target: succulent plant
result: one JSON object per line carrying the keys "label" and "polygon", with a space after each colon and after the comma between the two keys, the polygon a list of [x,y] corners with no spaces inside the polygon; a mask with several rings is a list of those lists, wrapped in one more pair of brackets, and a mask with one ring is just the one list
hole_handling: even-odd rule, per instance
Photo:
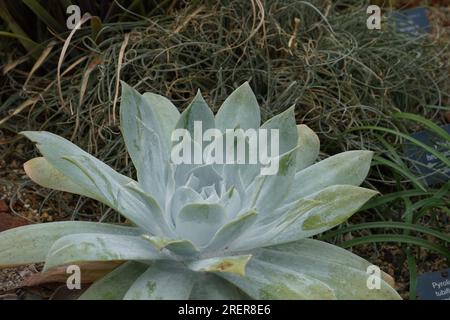
{"label": "succulent plant", "polygon": [[[85,196],[100,201],[118,212],[130,222],[126,225],[77,221],[55,222],[25,226],[0,233],[0,266],[45,262],[43,273],[59,266],[94,262],[111,263],[117,267],[99,279],[81,295],[81,299],[374,299],[398,299],[399,295],[388,283],[388,276],[382,272],[379,289],[369,290],[367,284],[369,262],[337,246],[309,238],[336,226],[346,220],[374,195],[375,191],[359,187],[368,173],[372,155],[371,151],[347,151],[318,162],[319,140],[315,133],[305,125],[296,125],[293,108],[273,117],[260,127],[260,108],[248,83],[244,83],[227,98],[215,117],[199,92],[182,114],[167,98],[151,93],[141,94],[122,82],[120,122],[124,140],[137,173],[137,181],[121,174],[65,139],[48,132],[22,132],[35,143],[43,156],[27,161],[25,171],[31,179],[42,186]],[[192,132],[195,121],[201,121],[204,129],[216,128],[225,134],[226,129],[274,128],[279,130],[279,169],[276,175],[261,175],[258,164],[174,164],[170,161],[171,135],[175,128],[184,128]]]}

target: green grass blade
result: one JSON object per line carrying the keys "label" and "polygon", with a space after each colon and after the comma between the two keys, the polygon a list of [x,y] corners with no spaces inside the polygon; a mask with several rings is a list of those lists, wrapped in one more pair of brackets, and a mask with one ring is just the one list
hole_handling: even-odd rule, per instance
{"label": "green grass blade", "polygon": [[424,191],[420,189],[415,189],[411,190],[404,190],[387,194],[379,197],[373,198],[365,205],[360,209],[361,211],[370,209],[378,207],[382,205],[384,205],[397,200],[404,197],[416,197],[421,196],[434,195],[433,190]]}
{"label": "green grass blade", "polygon": [[417,283],[417,268],[416,261],[409,248],[406,251],[407,261],[409,273],[409,299],[412,300],[416,300],[417,293],[416,289]]}
{"label": "green grass blade", "polygon": [[336,230],[330,231],[320,237],[320,240],[327,240],[339,235],[350,232],[360,230],[369,229],[388,228],[408,230],[426,234],[431,235],[437,238],[445,241],[450,243],[450,236],[436,230],[419,225],[402,222],[375,222],[363,223],[349,226],[341,228]]}
{"label": "green grass blade", "polygon": [[416,186],[420,189],[426,192],[427,190],[420,182],[415,175],[410,172],[408,168],[403,167],[397,164],[392,161],[385,159],[379,156],[374,156],[374,160],[373,165],[380,164],[387,166],[396,171],[402,175],[407,178]]}
{"label": "green grass blade", "polygon": [[367,244],[382,242],[388,242],[403,243],[415,245],[420,246],[429,250],[434,251],[440,254],[446,258],[446,259],[450,259],[450,250],[447,248],[427,241],[417,237],[402,235],[385,234],[381,235],[373,235],[361,237],[346,241],[341,243],[340,246],[344,248],[347,248],[360,245]]}
{"label": "green grass blade", "polygon": [[382,127],[372,126],[363,126],[354,128],[348,130],[349,132],[353,131],[364,130],[375,130],[382,131],[384,132],[393,134],[403,138],[413,143],[422,148],[433,155],[440,160],[446,165],[450,167],[450,159],[448,158],[440,152],[436,151],[435,149],[408,135],[404,133],[396,131],[392,129]]}
{"label": "green grass blade", "polygon": [[392,115],[394,118],[411,120],[421,124],[430,130],[434,133],[442,138],[447,141],[450,141],[450,134],[449,134],[444,130],[433,122],[418,115],[413,114],[404,112],[399,112],[401,113],[396,113]]}
{"label": "green grass blade", "polygon": [[55,31],[60,32],[64,31],[64,27],[57,21],[53,18],[49,12],[36,0],[23,0],[23,3],[28,6],[39,19],[44,22],[47,26]]}

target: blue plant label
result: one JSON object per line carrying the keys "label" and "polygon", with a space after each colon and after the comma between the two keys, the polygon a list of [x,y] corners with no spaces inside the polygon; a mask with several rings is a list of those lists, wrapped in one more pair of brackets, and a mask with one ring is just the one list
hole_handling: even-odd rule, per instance
{"label": "blue plant label", "polygon": [[[415,174],[420,177],[420,180],[429,186],[448,182],[450,177],[450,168],[433,154],[411,142],[407,142],[404,146],[405,153],[411,165],[411,171]],[[450,159],[450,142],[430,131],[420,131],[411,135],[411,137],[431,147],[445,157]],[[450,124],[440,127],[450,134]]]}
{"label": "blue plant label", "polygon": [[450,269],[440,271],[425,273],[417,277],[417,298],[421,300],[450,300]]}
{"label": "blue plant label", "polygon": [[414,35],[419,35],[424,33],[431,32],[431,26],[428,19],[427,12],[427,8],[415,8],[409,9],[396,11],[392,12],[389,16],[390,21],[394,24],[397,31]]}

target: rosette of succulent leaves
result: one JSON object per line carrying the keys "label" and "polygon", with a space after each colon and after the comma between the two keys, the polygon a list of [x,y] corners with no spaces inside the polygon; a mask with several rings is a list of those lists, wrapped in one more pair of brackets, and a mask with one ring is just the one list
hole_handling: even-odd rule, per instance
{"label": "rosette of succulent leaves", "polygon": [[[310,238],[345,221],[377,192],[360,187],[369,170],[373,152],[359,150],[340,153],[318,162],[319,142],[317,135],[305,125],[296,125],[293,107],[261,124],[260,108],[248,82],[241,85],[224,102],[215,116],[199,92],[182,114],[166,97],[151,93],[141,94],[123,82],[120,109],[120,125],[126,146],[137,173],[136,180],[121,174],[64,138],[48,132],[22,132],[26,137],[35,142],[43,157],[34,158],[25,164],[25,172],[35,182],[45,187],[85,196],[100,201],[121,214],[128,223],[124,224],[78,221],[67,221],[28,225],[0,233],[0,267],[45,262],[42,273],[66,265],[90,266],[100,263],[113,266],[107,273],[98,279],[81,295],[80,299],[400,299],[390,284],[390,277],[382,271],[377,290],[369,290],[367,269],[371,264],[360,257],[334,245]],[[262,175],[259,164],[173,164],[170,157],[173,144],[171,137],[175,128],[183,128],[193,133],[195,121],[201,121],[203,130],[216,128],[225,135],[227,129],[279,129],[278,173],[274,175]],[[201,142],[192,139],[192,148],[197,148]]]}

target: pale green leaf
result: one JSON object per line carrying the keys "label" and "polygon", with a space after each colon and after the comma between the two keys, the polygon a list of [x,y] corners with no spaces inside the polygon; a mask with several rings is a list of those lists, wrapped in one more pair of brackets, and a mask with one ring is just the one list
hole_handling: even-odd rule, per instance
{"label": "pale green leaf", "polygon": [[214,274],[208,273],[197,274],[196,280],[189,298],[191,300],[247,300],[250,298],[236,287],[225,280],[219,277]]}
{"label": "pale green leaf", "polygon": [[124,298],[126,300],[179,300],[188,299],[191,293],[195,278],[195,274],[189,270],[174,262],[166,261],[153,262],[149,267],[132,285],[129,289]]}
{"label": "pale green leaf", "polygon": [[250,128],[258,129],[260,125],[260,109],[255,96],[248,83],[246,82],[232,92],[223,103],[216,115],[216,125],[223,133],[227,129],[231,129],[240,128],[246,130]]}
{"label": "pale green leaf", "polygon": [[190,240],[197,246],[202,247],[208,243],[220,227],[224,223],[226,216],[224,209],[218,204],[199,203],[197,204],[188,204],[182,208],[176,219],[176,232],[181,238]]}
{"label": "pale green leaf", "polygon": [[320,142],[317,134],[306,125],[300,124],[302,125],[297,125],[298,140],[297,159],[297,171],[303,170],[313,164],[317,160],[320,150]]}
{"label": "pale green leaf", "polygon": [[[120,124],[124,140],[129,154],[137,170],[139,170],[141,166],[141,153],[148,148],[145,143],[146,133],[142,131],[142,126],[137,125],[139,120],[146,126],[155,132],[162,143],[170,143],[166,142],[159,118],[147,99],[133,88],[122,81],[121,84],[122,88],[120,108]],[[170,145],[165,145],[163,149],[165,157],[168,156],[170,149]]]}
{"label": "pale green leaf", "polygon": [[176,126],[178,128],[187,129],[190,133],[193,140],[201,145],[202,143],[202,136],[198,137],[195,136],[194,131],[194,122],[200,122],[202,130],[200,133],[202,135],[204,131],[208,129],[215,128],[215,122],[214,115],[199,91],[198,91],[196,95],[187,108],[183,112],[180,117]]}
{"label": "pale green leaf", "polygon": [[241,239],[234,249],[246,249],[271,245],[295,241],[312,236],[332,228],[347,220],[352,215],[366,202],[378,192],[372,190],[353,186],[343,185],[336,185],[324,189],[303,199],[301,199],[285,207],[285,212],[282,214],[277,213],[274,219],[267,219],[260,222],[258,227],[247,234],[245,239]]}
{"label": "pale green leaf", "polygon": [[306,274],[297,272],[258,260],[252,259],[247,266],[246,276],[244,277],[228,273],[216,273],[220,276],[232,283],[254,299],[275,300],[281,299],[292,300],[309,300],[314,299],[327,300],[336,298],[333,290],[325,283]]}
{"label": "pale green leaf", "polygon": [[39,157],[31,159],[24,164],[24,169],[28,177],[36,183],[46,188],[82,195],[101,201],[103,199],[99,198],[97,199],[97,195],[89,192],[86,188],[81,187],[72,181],[66,176],[49,163],[44,157]]}
{"label": "pale green leaf", "polygon": [[149,261],[167,258],[167,256],[159,252],[147,241],[139,237],[133,236],[115,235],[100,233],[85,233],[83,234],[74,234],[65,236],[57,240],[50,249],[44,266],[44,270],[61,265],[76,264],[77,262],[98,261],[124,261],[128,260],[145,261]]}
{"label": "pale green leaf", "polygon": [[266,122],[261,126],[261,129],[266,129],[268,136],[268,144],[267,149],[271,151],[271,140],[270,138],[272,129],[278,130],[279,134],[279,141],[276,142],[279,143],[279,154],[283,154],[288,152],[296,147],[298,140],[298,136],[296,124],[294,111],[296,107],[291,107],[285,111],[273,117]]}
{"label": "pale green leaf", "polygon": [[229,248],[227,246],[248,230],[248,229],[255,221],[257,216],[256,211],[252,210],[248,212],[237,217],[226,224],[219,229],[205,249],[205,251],[217,253],[217,251],[222,250],[226,250]]}
{"label": "pale green leaf", "polygon": [[8,230],[0,233],[0,266],[8,266],[30,264],[45,261],[47,255],[53,243],[62,237],[73,234],[94,233],[98,233],[120,235],[132,235],[137,236],[143,232],[137,228],[128,227],[102,223],[88,222],[68,221],[66,222],[56,222],[30,225]]}
{"label": "pale green leaf", "polygon": [[129,288],[136,280],[139,276],[147,270],[148,265],[138,262],[130,261],[123,264],[94,283],[79,297],[79,300],[122,300]]}
{"label": "pale green leaf", "polygon": [[163,96],[153,93],[147,92],[143,94],[143,96],[153,110],[158,119],[163,135],[163,146],[171,146],[171,137],[172,133],[175,128],[180,116],[178,109],[174,106],[170,100]]}
{"label": "pale green leaf", "polygon": [[296,173],[295,178],[288,196],[286,202],[294,201],[333,185],[353,185],[357,186],[361,184],[367,176],[373,154],[371,151],[355,150],[357,151],[349,151],[337,154],[308,167]]}
{"label": "pale green leaf", "polygon": [[166,249],[172,252],[177,255],[187,257],[191,257],[195,256],[199,254],[199,250],[190,241],[186,240],[182,240],[166,238],[157,237],[148,235],[143,235],[142,238],[148,241],[158,250]]}
{"label": "pale green leaf", "polygon": [[397,292],[384,281],[381,273],[379,280],[380,288],[370,290],[367,285],[369,274],[367,269],[371,264],[359,257],[341,248],[319,241],[310,239],[306,239],[297,242],[260,249],[255,252],[255,259],[291,270],[300,273],[307,274],[325,283],[332,288],[338,299],[399,299],[400,297]]}

